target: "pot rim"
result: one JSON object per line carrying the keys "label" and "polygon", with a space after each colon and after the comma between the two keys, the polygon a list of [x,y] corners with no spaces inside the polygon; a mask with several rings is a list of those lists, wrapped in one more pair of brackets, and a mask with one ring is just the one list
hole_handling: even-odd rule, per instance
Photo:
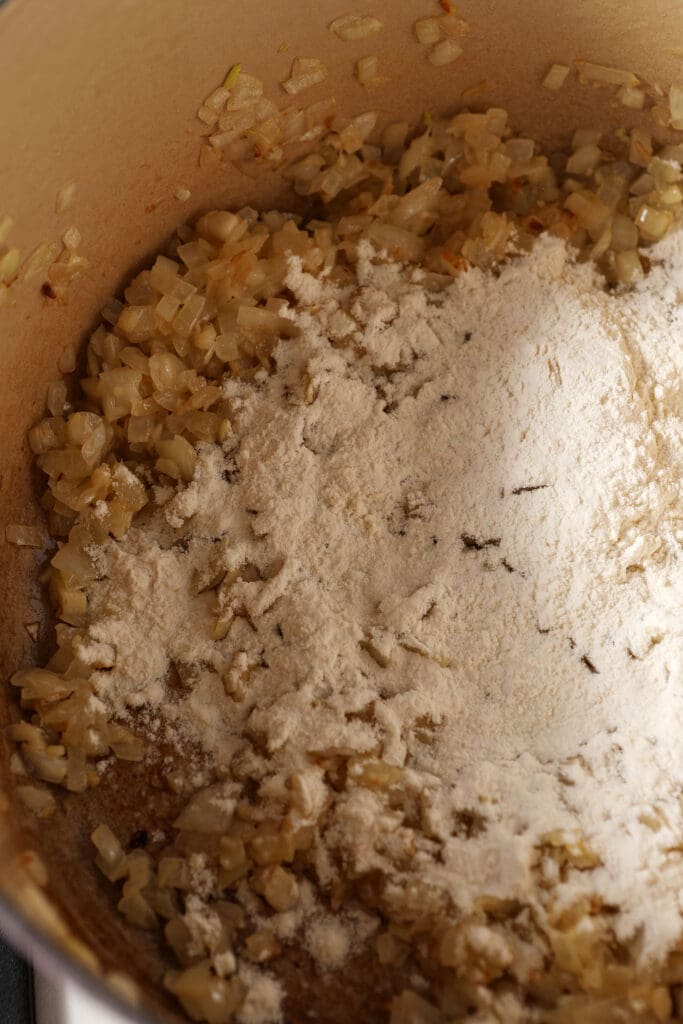
{"label": "pot rim", "polygon": [[160,1024],[160,1018],[143,1006],[132,1006],[107,985],[105,979],[94,974],[52,939],[41,932],[6,895],[0,892],[0,932],[19,953],[32,965],[55,981],[71,980],[102,1004],[117,1014],[131,1024]]}

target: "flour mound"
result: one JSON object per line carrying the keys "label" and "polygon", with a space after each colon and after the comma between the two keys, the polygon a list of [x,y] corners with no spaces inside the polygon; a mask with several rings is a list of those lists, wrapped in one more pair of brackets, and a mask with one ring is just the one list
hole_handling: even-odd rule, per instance
{"label": "flour mound", "polygon": [[[106,574],[92,589],[89,640],[116,649],[114,668],[97,673],[99,697],[117,717],[147,721],[150,733],[196,749],[209,772],[247,765],[264,804],[280,808],[288,780],[296,773],[310,820],[319,822],[313,853],[318,884],[326,890],[342,872],[382,872],[402,894],[417,878],[463,915],[484,895],[548,912],[538,881],[553,887],[555,908],[594,898],[614,909],[612,928],[622,942],[639,936],[642,960],[662,957],[679,937],[683,697],[683,388],[683,237],[678,233],[655,249],[652,272],[633,294],[608,295],[588,265],[576,265],[561,241],[541,238],[534,250],[489,274],[473,269],[436,291],[422,274],[363,253],[355,279],[343,287],[307,276],[292,257],[288,285],[299,301],[291,315],[301,336],[278,345],[275,373],[223,385],[235,433],[226,444],[202,449],[194,482],[166,500],[105,551]],[[371,784],[330,791],[321,764],[335,755],[347,758],[359,778],[367,762],[395,772],[419,817],[389,808]],[[348,934],[321,925],[311,928],[311,945],[331,967],[355,948]],[[548,851],[563,842],[576,854],[561,877]],[[256,1001],[275,1007],[277,993],[265,984]],[[169,672],[184,680],[170,697]],[[226,632],[216,638],[216,614]]]}

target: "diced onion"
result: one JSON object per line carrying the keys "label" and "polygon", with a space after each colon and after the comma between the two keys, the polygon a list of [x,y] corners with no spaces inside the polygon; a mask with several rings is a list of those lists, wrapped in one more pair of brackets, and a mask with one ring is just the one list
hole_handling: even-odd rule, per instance
{"label": "diced onion", "polygon": [[589,144],[580,147],[572,153],[567,162],[566,171],[571,174],[589,175],[593,172],[600,162],[602,154],[598,146],[593,144]]}
{"label": "diced onion", "polygon": [[363,39],[379,31],[383,25],[376,17],[348,14],[334,20],[328,28],[344,41],[351,41]]}
{"label": "diced onion", "polygon": [[283,88],[291,95],[296,95],[306,89],[318,84],[326,79],[328,72],[323,62],[316,58],[298,57],[293,62],[290,78],[282,83]]}
{"label": "diced onion", "polygon": [[611,233],[611,246],[617,251],[624,251],[637,248],[638,242],[638,229],[631,219],[621,214],[616,214],[612,222]]}
{"label": "diced onion", "polygon": [[60,213],[66,211],[74,204],[77,190],[77,186],[75,181],[71,181],[62,187],[57,194],[55,204],[55,212]]}
{"label": "diced onion", "polygon": [[644,276],[642,264],[637,250],[626,250],[628,251],[618,252],[615,257],[615,264],[617,276],[620,283],[629,285],[634,283],[639,280]]}
{"label": "diced onion", "polygon": [[570,67],[566,65],[556,64],[552,64],[545,77],[542,83],[543,87],[550,91],[557,92],[563,87],[570,71]]}
{"label": "diced onion", "polygon": [[16,275],[21,263],[21,253],[18,248],[14,248],[7,251],[4,255],[0,257],[0,283],[10,282]]}
{"label": "diced onion", "polygon": [[56,807],[54,798],[48,789],[29,785],[20,785],[15,788],[16,794],[22,801],[26,807],[40,818],[46,818],[52,815]]}
{"label": "diced onion", "polygon": [[67,391],[66,386],[63,380],[49,382],[47,389],[47,406],[49,411],[52,416],[60,416],[64,412],[67,396]]}
{"label": "diced onion", "polygon": [[68,342],[60,354],[58,361],[58,369],[63,373],[68,374],[73,372],[76,367],[76,352],[74,344]]}
{"label": "diced onion", "polygon": [[642,128],[634,128],[631,133],[628,157],[629,161],[638,166],[647,167],[650,162],[653,154],[651,137],[649,132]]}
{"label": "diced onion", "polygon": [[635,220],[636,225],[638,228],[642,237],[648,241],[658,241],[667,233],[673,222],[673,216],[671,212],[667,210],[659,210],[645,204],[641,208]]}
{"label": "diced onion", "polygon": [[415,23],[414,28],[416,36],[421,45],[427,46],[431,46],[438,42],[442,37],[442,30],[439,24],[439,19],[434,17],[418,19]]}
{"label": "diced onion", "polygon": [[197,109],[197,118],[209,127],[213,127],[218,121],[218,112],[203,104]]}
{"label": "diced onion", "polygon": [[59,242],[44,242],[39,245],[28,258],[23,266],[21,277],[28,281],[38,274],[43,272],[56,258],[60,252],[61,246]]}
{"label": "diced onion", "polygon": [[458,59],[462,54],[463,50],[459,43],[449,37],[435,44],[430,52],[428,58],[429,62],[435,67],[439,67],[447,65]]}
{"label": "diced onion", "polygon": [[678,130],[683,130],[683,85],[679,84],[672,84],[670,88],[669,95],[670,121],[671,127]]}
{"label": "diced onion", "polygon": [[77,249],[81,243],[81,232],[75,227],[71,225],[64,233],[62,237],[62,241],[66,248],[73,251]]}
{"label": "diced onion", "polygon": [[388,81],[386,77],[380,76],[378,72],[378,58],[374,55],[364,57],[358,60],[356,64],[356,73],[359,83],[368,89]]}
{"label": "diced onion", "polygon": [[7,524],[5,528],[5,537],[7,542],[19,546],[24,546],[38,548],[42,548],[45,543],[45,538],[42,532],[39,528],[18,524]]}
{"label": "diced onion", "polygon": [[629,87],[639,86],[639,79],[634,73],[626,70],[598,64],[582,60],[577,60],[573,62],[578,72],[580,81]]}
{"label": "diced onion", "polygon": [[645,102],[645,92],[640,88],[633,86],[628,86],[624,85],[617,91],[617,98],[623,106],[634,109],[643,109]]}
{"label": "diced onion", "polygon": [[[157,467],[161,461],[167,467],[160,470],[174,478],[180,478],[188,482],[193,479],[197,455],[195,450],[189,442],[181,436],[177,435],[171,440],[157,442],[157,448],[160,458],[157,462]],[[167,473],[167,469],[174,465],[177,469],[178,475],[173,472]]]}
{"label": "diced onion", "polygon": [[566,208],[575,215],[580,225],[590,231],[599,229],[608,219],[610,212],[608,207],[595,195],[585,190],[581,190],[570,194],[565,202]]}
{"label": "diced onion", "polygon": [[224,86],[220,86],[211,93],[204,101],[203,105],[211,111],[218,112],[224,107],[229,97],[229,88]]}

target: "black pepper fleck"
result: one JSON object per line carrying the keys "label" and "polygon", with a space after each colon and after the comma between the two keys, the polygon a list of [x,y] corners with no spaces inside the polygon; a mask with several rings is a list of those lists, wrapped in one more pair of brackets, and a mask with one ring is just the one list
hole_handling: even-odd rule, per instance
{"label": "black pepper fleck", "polygon": [[147,830],[141,829],[134,832],[131,838],[129,845],[131,849],[135,849],[145,847],[149,841],[149,835]]}
{"label": "black pepper fleck", "polygon": [[550,485],[546,484],[539,484],[537,485],[530,485],[517,487],[512,489],[510,493],[513,495],[519,495],[525,493],[531,493],[540,490],[545,489]]}
{"label": "black pepper fleck", "polygon": [[461,536],[461,540],[465,549],[480,551],[490,547],[499,547],[501,542],[501,538],[491,538],[480,540],[472,535],[464,533]]}

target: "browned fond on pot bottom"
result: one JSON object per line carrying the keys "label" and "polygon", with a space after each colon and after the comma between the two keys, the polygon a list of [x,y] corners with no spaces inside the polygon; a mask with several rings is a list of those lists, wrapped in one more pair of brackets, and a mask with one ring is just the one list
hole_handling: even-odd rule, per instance
{"label": "browned fond on pot bottom", "polygon": [[[633,69],[648,81],[682,77],[675,41],[683,38],[683,6],[664,0],[577,0],[559,7],[544,0],[462,0],[457,9],[472,24],[461,61],[441,70],[429,66],[411,31],[415,18],[438,12],[436,0],[273,2],[269,0],[115,0],[9,1],[0,12],[0,207],[16,219],[12,241],[26,251],[75,223],[83,235],[82,251],[91,261],[66,307],[57,306],[40,295],[40,279],[16,286],[0,317],[3,368],[0,410],[0,524],[34,521],[39,483],[32,472],[24,433],[42,412],[45,383],[56,376],[57,357],[67,342],[82,339],[94,324],[98,308],[132,271],[156,250],[178,222],[212,206],[291,206],[293,199],[276,174],[248,180],[224,169],[199,170],[197,156],[202,127],[193,117],[200,102],[237,60],[265,81],[267,94],[284,104],[286,98],[278,87],[295,55],[320,56],[330,68],[329,80],[304,95],[307,103],[334,93],[341,113],[377,109],[382,122],[456,108],[463,90],[483,81],[481,103],[505,105],[517,127],[554,144],[576,126],[630,124],[640,116],[613,103],[608,92],[572,85],[556,96],[538,87],[549,64],[579,57]],[[0,864],[25,845],[39,850],[50,870],[50,891],[78,933],[92,945],[105,967],[126,969],[141,981],[158,982],[163,969],[158,950],[146,935],[128,928],[110,911],[114,889],[95,870],[88,834],[104,818],[125,843],[135,830],[150,823],[150,806],[161,823],[173,815],[172,798],[155,783],[154,774],[124,763],[86,796],[65,796],[54,818],[46,826],[26,817],[11,798],[0,834]],[[319,979],[301,953],[293,952],[283,967],[302,1021],[315,1006],[326,1021],[375,1021],[389,996],[377,979],[368,978],[352,963],[342,975]],[[0,543],[0,574],[5,590],[0,607],[0,664],[3,680],[21,664],[42,659],[50,643],[33,644],[22,625],[43,617],[35,577],[42,555]],[[350,9],[373,14],[385,22],[382,33],[358,44],[343,43],[327,31],[329,21]],[[369,53],[378,54],[389,83],[368,94],[352,79],[353,61]],[[55,193],[70,179],[78,182],[77,202],[66,214],[54,213]],[[17,715],[8,686],[0,699],[0,727]],[[10,792],[4,750],[0,752],[0,785]],[[181,185],[193,193],[186,206],[171,197]]]}

